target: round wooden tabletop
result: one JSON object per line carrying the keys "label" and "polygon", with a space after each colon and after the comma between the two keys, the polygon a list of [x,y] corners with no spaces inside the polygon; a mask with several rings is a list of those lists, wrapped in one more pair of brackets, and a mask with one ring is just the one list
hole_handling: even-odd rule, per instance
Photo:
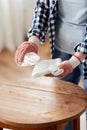
{"label": "round wooden tabletop", "polygon": [[55,78],[42,77],[40,78],[36,78],[22,79],[17,81],[4,84],[0,86],[0,122],[9,125],[17,127],[34,127],[46,125],[59,123],[62,122],[71,120],[77,117],[83,113],[87,106],[87,94],[83,89],[78,86],[71,83],[59,80],[53,79]]}

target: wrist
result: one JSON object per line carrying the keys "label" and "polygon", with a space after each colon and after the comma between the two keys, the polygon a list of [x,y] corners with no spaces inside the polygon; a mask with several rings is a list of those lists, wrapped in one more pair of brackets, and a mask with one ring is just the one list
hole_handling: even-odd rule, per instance
{"label": "wrist", "polygon": [[34,36],[34,35],[28,38],[30,39],[28,41],[37,45],[38,47],[40,43],[40,40],[38,36]]}
{"label": "wrist", "polygon": [[69,59],[69,64],[72,64],[70,65],[74,68],[73,69],[77,67],[81,62],[81,60],[78,56],[74,55]]}

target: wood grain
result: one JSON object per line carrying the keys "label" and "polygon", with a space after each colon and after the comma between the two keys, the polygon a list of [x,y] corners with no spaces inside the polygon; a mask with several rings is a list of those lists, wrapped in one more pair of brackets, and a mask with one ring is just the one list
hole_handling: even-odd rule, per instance
{"label": "wood grain", "polygon": [[[25,127],[23,128],[30,127],[43,127],[45,123],[45,126],[57,124],[61,123],[60,124],[73,119],[81,115],[86,108],[87,103],[86,100],[85,100],[79,96],[75,96],[76,92],[79,92],[76,94],[80,95],[84,93],[80,87],[78,87],[73,84],[57,80],[55,80],[52,78],[43,77],[38,79],[29,78],[27,82],[25,82],[20,80],[20,82],[15,81],[15,84],[11,85],[10,83],[8,84],[4,84],[0,86],[0,110],[1,112],[0,117],[0,121],[7,124],[8,125],[16,127]],[[26,84],[25,86],[23,83],[23,86],[18,83],[20,83],[22,84],[22,81]],[[59,89],[59,93],[58,91]],[[75,90],[75,94],[74,92]]]}
{"label": "wood grain", "polygon": [[[31,74],[33,67],[29,67],[23,68],[16,65],[14,61],[14,52],[3,51],[0,55],[0,126],[14,129],[19,130],[56,130],[59,128],[63,130],[66,124],[69,120],[72,120],[77,118],[83,113],[87,106],[87,94],[83,89],[76,85],[71,83],[59,80],[57,80],[54,78],[43,77],[39,78],[33,78],[32,79]],[[64,124],[65,122],[65,124],[62,129],[61,125]]]}

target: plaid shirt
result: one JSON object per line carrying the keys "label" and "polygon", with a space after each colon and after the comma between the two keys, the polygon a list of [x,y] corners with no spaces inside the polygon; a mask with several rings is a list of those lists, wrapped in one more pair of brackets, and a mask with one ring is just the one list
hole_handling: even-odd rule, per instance
{"label": "plaid shirt", "polygon": [[[75,51],[80,52],[84,54],[87,54],[87,25],[86,27],[86,31],[84,35],[83,41],[82,42],[77,44],[75,47]],[[84,79],[87,79],[87,57],[83,60],[82,64],[83,62],[83,69]]]}
{"label": "plaid shirt", "polygon": [[[47,31],[48,31],[50,43],[51,43],[51,53],[52,53],[54,49],[55,39],[55,25],[57,14],[57,5],[58,0],[36,0],[35,10],[34,11],[34,15],[32,23],[32,27],[27,34],[29,38],[32,35],[36,35],[40,37],[40,40],[42,43],[45,42],[46,36]],[[75,50],[82,53],[87,54],[87,29],[86,27],[86,32],[82,43],[78,43],[75,48]],[[84,65],[84,78],[87,78],[87,58],[86,57],[83,63]]]}

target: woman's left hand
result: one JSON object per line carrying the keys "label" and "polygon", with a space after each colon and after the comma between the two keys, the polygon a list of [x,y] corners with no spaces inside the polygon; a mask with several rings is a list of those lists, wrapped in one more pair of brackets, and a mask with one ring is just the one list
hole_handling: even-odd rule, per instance
{"label": "woman's left hand", "polygon": [[51,77],[55,77],[62,78],[66,76],[70,73],[72,73],[73,69],[72,65],[70,64],[68,60],[66,61],[64,61],[59,64],[58,67],[59,68],[64,70],[64,72],[57,76],[55,76],[51,74],[47,74],[46,76]]}

